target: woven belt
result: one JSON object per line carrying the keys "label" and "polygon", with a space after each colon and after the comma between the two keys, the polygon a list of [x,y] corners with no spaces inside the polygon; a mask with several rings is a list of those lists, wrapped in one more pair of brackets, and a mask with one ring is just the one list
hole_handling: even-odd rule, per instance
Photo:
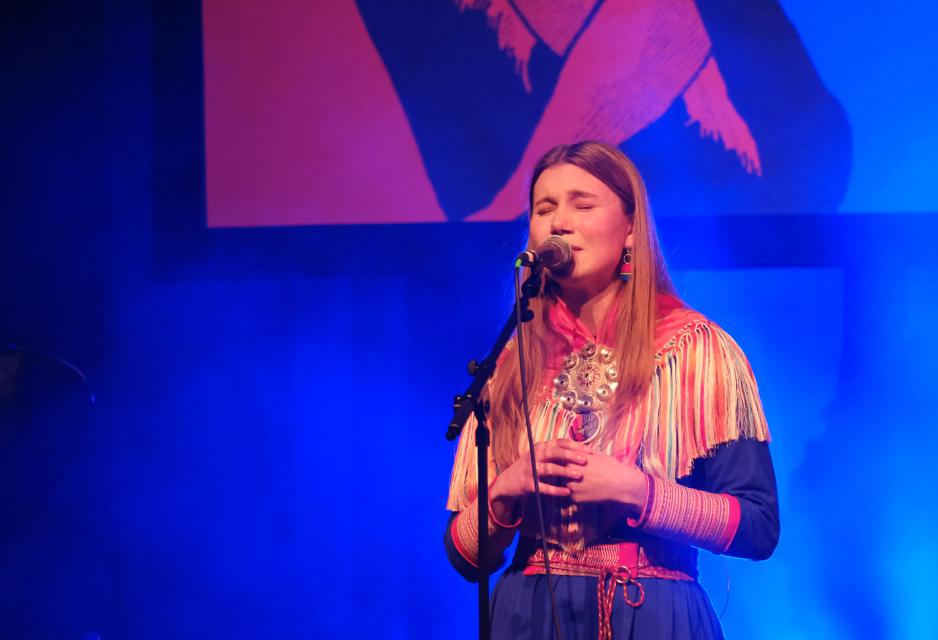
{"label": "woven belt", "polygon": [[[645,590],[639,578],[654,578],[694,582],[694,578],[683,571],[650,565],[641,546],[634,542],[623,542],[614,544],[594,545],[577,552],[549,551],[551,573],[556,575],[597,576],[597,596],[599,615],[599,640],[612,640],[611,618],[615,591],[618,585],[622,586],[624,600],[630,607],[639,608],[645,601]],[[529,558],[523,571],[525,575],[545,574],[543,551],[539,547]],[[634,585],[639,593],[634,601],[628,593],[628,584]]]}

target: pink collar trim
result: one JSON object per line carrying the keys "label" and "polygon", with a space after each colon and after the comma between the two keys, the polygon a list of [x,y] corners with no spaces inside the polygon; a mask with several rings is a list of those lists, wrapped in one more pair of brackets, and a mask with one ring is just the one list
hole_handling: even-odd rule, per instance
{"label": "pink collar trim", "polygon": [[[613,303],[604,319],[598,335],[594,336],[580,319],[570,309],[562,299],[558,298],[548,311],[547,324],[550,330],[545,337],[548,357],[547,366],[551,373],[558,371],[565,356],[571,352],[581,349],[587,342],[610,346],[614,343],[616,331],[617,304]],[[676,309],[684,308],[684,304],[677,297],[667,294],[658,294],[656,302],[656,314],[659,321]]]}

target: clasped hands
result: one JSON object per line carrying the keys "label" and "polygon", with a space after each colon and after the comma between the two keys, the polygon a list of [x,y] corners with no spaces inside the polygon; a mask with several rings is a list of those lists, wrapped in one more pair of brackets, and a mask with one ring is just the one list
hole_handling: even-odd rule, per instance
{"label": "clasped hands", "polygon": [[[615,502],[637,511],[644,505],[646,488],[644,474],[633,464],[619,460],[584,444],[568,439],[557,439],[535,444],[534,451],[540,490],[543,495],[559,497],[568,497],[576,503]],[[494,513],[500,520],[509,521],[527,497],[535,492],[529,454],[526,452],[497,477],[490,490],[490,497]]]}

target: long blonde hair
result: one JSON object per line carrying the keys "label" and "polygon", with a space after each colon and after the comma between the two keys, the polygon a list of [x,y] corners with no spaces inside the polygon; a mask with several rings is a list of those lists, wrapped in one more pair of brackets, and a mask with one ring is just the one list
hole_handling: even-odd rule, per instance
{"label": "long blonde hair", "polygon": [[[633,274],[628,283],[620,282],[615,294],[616,324],[618,328],[613,346],[620,372],[620,381],[610,406],[608,424],[617,425],[631,401],[647,390],[653,373],[656,312],[656,297],[659,292],[674,295],[674,289],[664,262],[649,206],[645,185],[635,165],[616,147],[595,140],[552,148],[535,166],[530,183],[529,207],[533,207],[534,186],[543,171],[555,165],[570,164],[586,171],[601,181],[619,197],[624,211],[632,223],[634,242],[632,253]],[[519,455],[524,423],[518,358],[515,353],[516,337],[508,345],[512,353],[504,358],[490,389],[493,454],[498,469],[506,469]],[[531,303],[534,318],[524,325],[525,349],[524,356],[529,396],[533,401],[544,384],[542,373],[546,367],[546,333],[551,330],[547,322],[548,313],[557,300],[558,288],[547,276],[541,292]],[[611,429],[602,435],[604,442],[615,436],[615,429]]]}

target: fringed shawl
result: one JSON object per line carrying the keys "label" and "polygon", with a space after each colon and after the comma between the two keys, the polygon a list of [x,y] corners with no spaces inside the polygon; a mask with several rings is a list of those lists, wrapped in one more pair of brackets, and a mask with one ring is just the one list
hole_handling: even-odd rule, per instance
{"label": "fringed shawl", "polygon": [[[659,299],[655,338],[655,363],[652,380],[646,393],[632,404],[617,425],[602,424],[604,430],[615,429],[599,448],[619,459],[632,461],[657,478],[675,480],[691,473],[695,460],[711,455],[719,445],[742,438],[768,441],[770,437],[756,383],[747,359],[731,337],[704,316],[679,304],[675,298],[661,295]],[[564,548],[580,548],[605,530],[617,518],[594,505],[575,505],[567,499],[552,499],[545,509],[560,516],[550,527],[554,532],[550,537]],[[477,487],[474,437],[475,421],[470,419],[459,442],[454,463],[447,509],[460,512],[476,497]],[[551,396],[549,385],[552,376],[546,375],[544,391],[532,402],[532,425],[536,442],[565,436],[575,414],[565,410]],[[588,340],[595,340],[563,303],[558,302],[551,324],[561,339],[550,341],[561,352],[549,354],[548,362],[553,363]],[[492,480],[500,472],[490,452],[489,466]],[[527,439],[522,437],[519,447],[520,456],[527,453]],[[604,327],[598,340],[609,340]],[[599,419],[605,424],[606,416],[598,412]]]}

